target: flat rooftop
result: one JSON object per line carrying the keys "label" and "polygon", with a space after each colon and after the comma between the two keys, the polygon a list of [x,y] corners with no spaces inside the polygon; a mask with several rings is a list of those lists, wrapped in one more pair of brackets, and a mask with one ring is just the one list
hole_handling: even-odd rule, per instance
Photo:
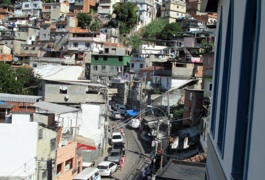
{"label": "flat rooftop", "polygon": [[174,160],[170,160],[166,166],[160,171],[158,173],[156,177],[156,180],[160,180],[164,179],[171,180],[178,180],[182,179],[189,180],[201,180],[205,179],[205,164],[203,163],[195,163],[182,161]]}

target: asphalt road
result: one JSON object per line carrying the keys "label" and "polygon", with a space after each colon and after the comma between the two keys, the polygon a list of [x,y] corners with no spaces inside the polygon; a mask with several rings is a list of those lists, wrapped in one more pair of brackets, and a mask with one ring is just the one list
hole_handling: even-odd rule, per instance
{"label": "asphalt road", "polygon": [[[119,180],[138,180],[142,179],[141,175],[142,169],[144,169],[150,162],[150,158],[149,158],[151,150],[151,147],[150,147],[141,139],[139,130],[128,129],[124,124],[123,121],[118,120],[114,121],[109,121],[110,128],[113,123],[117,126],[119,127],[123,126],[125,134],[124,138],[125,146],[125,163],[123,169],[123,170],[118,169],[115,173],[113,173],[112,177],[103,177],[104,180],[112,179]],[[108,149],[104,154],[106,155],[102,157],[102,160],[106,159],[107,155],[111,148],[111,146],[110,145]],[[111,134],[110,132],[109,135]]]}

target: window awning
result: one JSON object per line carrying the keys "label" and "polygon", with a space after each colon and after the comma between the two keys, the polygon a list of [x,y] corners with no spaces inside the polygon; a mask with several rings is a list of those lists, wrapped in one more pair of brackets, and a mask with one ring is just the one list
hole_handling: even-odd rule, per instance
{"label": "window awning", "polygon": [[75,139],[77,143],[77,149],[82,150],[96,150],[96,146],[94,140],[93,140],[89,138],[84,137],[79,135],[77,135]]}

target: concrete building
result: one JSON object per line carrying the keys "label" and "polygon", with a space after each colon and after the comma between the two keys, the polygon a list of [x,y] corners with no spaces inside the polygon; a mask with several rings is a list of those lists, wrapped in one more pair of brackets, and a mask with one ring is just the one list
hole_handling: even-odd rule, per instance
{"label": "concrete building", "polygon": [[[23,119],[23,115],[17,118],[13,117],[12,124],[6,123],[0,125],[1,133],[1,139],[0,137],[1,144],[5,144],[2,149],[2,153],[1,158],[0,178],[23,178],[38,179],[48,177],[55,178],[55,172],[54,174],[55,166],[51,165],[51,169],[48,169],[47,164],[50,159],[50,162],[55,162],[56,152],[56,141],[57,133],[50,129],[41,126],[36,122],[30,122],[28,117]],[[16,159],[16,164],[9,160],[14,158]],[[17,149],[19,146],[19,154]],[[24,140],[17,140],[22,139]]]}
{"label": "concrete building", "polygon": [[30,15],[30,16],[39,18],[41,14],[42,8],[42,1],[36,0],[38,1],[26,1],[22,2],[22,14],[27,16]]}
{"label": "concrete building", "polygon": [[258,0],[244,0],[240,1],[228,0],[230,1],[220,0],[216,1],[210,0],[202,0],[201,6],[201,10],[205,12],[218,12],[217,31],[217,39],[215,53],[215,58],[213,82],[213,89],[211,115],[208,138],[208,149],[206,169],[207,179],[244,179],[264,179],[264,157],[265,141],[263,140],[265,123],[264,119],[265,113],[264,109],[265,101],[264,90],[265,92],[264,77],[264,71],[265,63],[264,59],[265,53],[264,49],[265,41],[265,23],[264,19],[265,15],[265,5],[264,1]]}
{"label": "concrete building", "polygon": [[100,17],[107,17],[112,14],[114,9],[113,6],[116,4],[122,2],[119,0],[99,0],[98,13]]}
{"label": "concrete building", "polygon": [[166,22],[171,23],[176,22],[177,19],[185,18],[186,14],[186,3],[181,0],[166,0],[168,1],[164,1],[161,10],[161,18],[163,18]]}

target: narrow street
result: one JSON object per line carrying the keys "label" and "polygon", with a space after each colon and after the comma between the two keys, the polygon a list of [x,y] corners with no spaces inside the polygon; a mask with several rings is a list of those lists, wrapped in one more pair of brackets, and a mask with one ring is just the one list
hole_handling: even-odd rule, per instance
{"label": "narrow street", "polygon": [[[124,125],[123,120],[117,120],[113,121],[109,120],[110,127],[113,123],[118,127],[124,126],[124,129],[125,134],[124,138],[125,148],[125,163],[122,171],[118,167],[118,170],[114,173],[113,173],[112,177],[103,177],[103,179],[128,180],[137,180],[137,179],[141,180],[142,178],[142,169],[144,169],[149,163],[150,165],[150,158],[149,158],[151,150],[151,147],[149,146],[141,139],[139,130],[130,129]],[[109,147],[104,157],[101,158],[102,161],[107,159],[108,152],[109,152],[111,148],[110,144]],[[97,165],[100,162],[96,162]]]}

